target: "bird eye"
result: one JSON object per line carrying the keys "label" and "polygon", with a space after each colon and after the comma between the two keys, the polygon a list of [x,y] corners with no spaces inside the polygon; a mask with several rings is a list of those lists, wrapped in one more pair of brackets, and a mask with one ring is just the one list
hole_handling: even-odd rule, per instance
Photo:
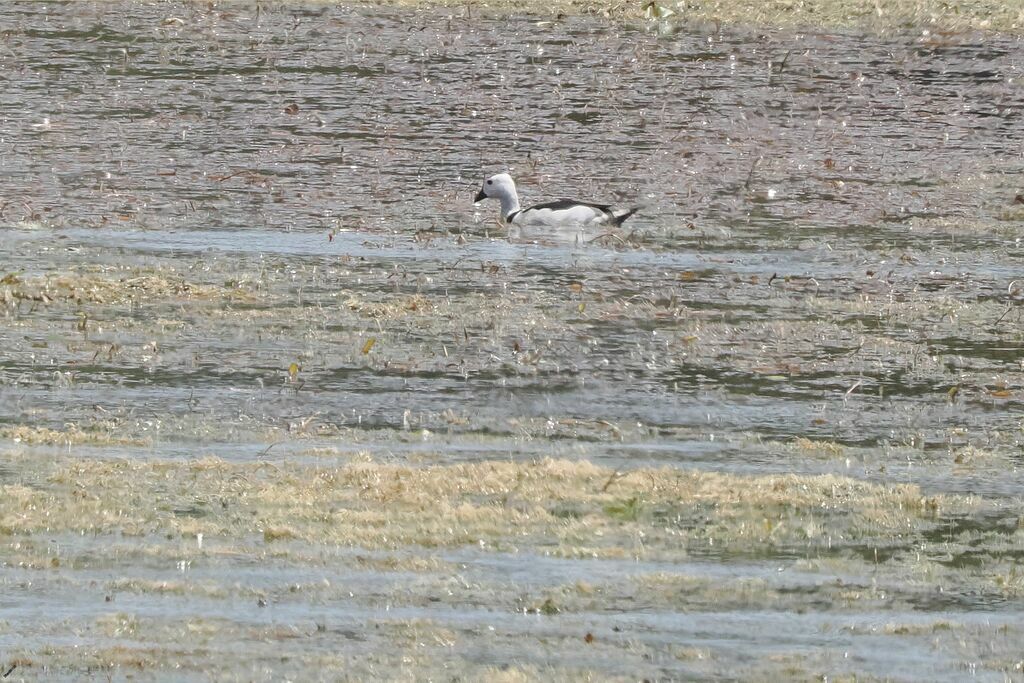
{"label": "bird eye", "polygon": [[487,185],[492,185],[493,183],[493,181],[489,179],[489,180],[486,181]]}

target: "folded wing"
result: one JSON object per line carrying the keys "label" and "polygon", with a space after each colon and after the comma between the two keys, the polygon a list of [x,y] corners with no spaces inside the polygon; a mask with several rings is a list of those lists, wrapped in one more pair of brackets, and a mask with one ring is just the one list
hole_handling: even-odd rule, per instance
{"label": "folded wing", "polygon": [[617,222],[610,205],[597,204],[565,199],[535,205],[509,216],[507,222],[523,225],[528,224],[541,225],[613,223]]}

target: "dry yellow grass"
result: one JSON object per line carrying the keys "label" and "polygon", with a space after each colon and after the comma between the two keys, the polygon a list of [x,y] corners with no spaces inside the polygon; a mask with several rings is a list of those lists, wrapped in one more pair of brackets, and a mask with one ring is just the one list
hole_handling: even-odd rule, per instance
{"label": "dry yellow grass", "polygon": [[71,423],[63,430],[57,430],[41,427],[22,425],[0,428],[0,439],[8,439],[15,443],[30,445],[70,446],[75,445],[137,446],[149,445],[149,440],[124,436],[115,431],[115,425],[94,424],[92,429],[85,430]]}
{"label": "dry yellow grass", "polygon": [[0,529],[5,534],[71,533],[218,537],[237,540],[292,541],[370,548],[483,546],[501,549],[543,546],[547,552],[564,556],[671,557],[686,553],[687,543],[711,543],[741,552],[796,543],[820,543],[826,534],[847,539],[911,532],[930,523],[937,512],[971,509],[972,499],[952,496],[924,496],[915,485],[882,486],[837,476],[745,476],[664,468],[642,468],[619,474],[586,461],[488,462],[421,467],[373,462],[348,462],[334,466],[233,463],[213,458],[184,462],[67,458],[47,462],[37,484],[4,484],[0,498]]}
{"label": "dry yellow grass", "polygon": [[650,8],[649,0],[555,0],[551,2],[507,0],[388,0],[388,4],[403,6],[442,6],[467,8],[471,11],[528,13],[552,17],[563,15],[592,15],[624,19],[638,19],[661,15],[673,22],[697,24],[716,24],[773,27],[837,28],[842,27],[878,30],[925,28],[942,31],[984,30],[1018,33],[1024,28],[1024,6],[1017,2],[953,0],[901,0],[881,2],[877,0],[660,0],[654,3],[659,9]]}
{"label": "dry yellow grass", "polygon": [[129,301],[213,299],[218,298],[247,299],[248,295],[244,289],[187,282],[180,274],[171,270],[153,271],[107,267],[87,267],[68,271],[38,276],[22,277],[15,274],[6,274],[0,281],[0,304],[11,306],[21,301],[26,301],[44,305],[56,302],[66,302],[78,304],[115,304]]}
{"label": "dry yellow grass", "polygon": [[811,439],[804,437],[799,437],[792,442],[792,449],[806,453],[817,454],[822,456],[835,458],[840,457],[844,454],[844,450],[843,446],[833,441]]}
{"label": "dry yellow grass", "polygon": [[[967,547],[979,532],[966,530],[947,540],[931,537],[961,515],[983,516],[986,500],[952,495],[925,496],[916,486],[876,484],[838,476],[746,476],[654,466],[618,471],[586,461],[555,459],[413,466],[326,453],[302,462],[231,462],[216,458],[176,461],[61,456],[40,458],[30,449],[0,450],[0,542],[7,566],[89,585],[102,608],[78,623],[83,631],[119,642],[73,649],[49,646],[11,651],[23,675],[46,671],[200,671],[218,678],[246,681],[248,661],[227,653],[225,642],[275,643],[295,657],[259,659],[260,667],[285,667],[297,680],[312,671],[351,672],[397,680],[419,680],[454,666],[463,678],[495,680],[589,680],[596,674],[585,668],[593,664],[604,681],[617,678],[594,663],[549,669],[490,669],[465,656],[466,649],[523,647],[524,637],[498,616],[499,629],[455,627],[443,619],[402,612],[410,608],[486,605],[489,614],[518,614],[547,623],[579,616],[585,626],[542,634],[543,651],[569,652],[584,646],[637,662],[666,657],[717,670],[726,655],[712,648],[683,644],[666,649],[587,624],[588,615],[606,615],[626,604],[681,611],[816,610],[825,599],[837,612],[909,608],[921,595],[913,586],[944,585],[1012,597],[1021,594],[1020,575],[1008,560],[960,569],[929,559]],[[638,558],[679,563],[620,578],[613,573],[531,584],[475,575],[448,552],[461,546],[498,551],[494,557]],[[320,646],[350,629],[317,615],[322,605],[339,603],[396,609],[373,621],[365,635],[388,646],[378,655],[328,657]],[[796,564],[780,584],[769,576],[709,576],[685,560],[698,547],[727,556],[804,552],[818,559]],[[249,615],[241,621],[198,608],[156,616],[131,609],[137,602],[155,599],[196,606],[212,602]],[[779,660],[760,660],[746,677],[758,679],[818,668],[782,653]],[[945,632],[895,620],[883,632],[894,637],[931,637]],[[1014,551],[1020,540],[998,532],[984,538],[993,552]],[[899,560],[870,560],[871,547],[892,548],[893,542],[902,549]],[[279,568],[272,579],[245,571],[256,561]],[[304,606],[290,619],[274,615],[274,607],[286,604]],[[273,623],[252,623],[250,611],[265,608]],[[836,574],[878,577],[879,583],[838,580]],[[91,573],[101,568],[108,579],[94,587]],[[356,577],[380,573],[371,589]],[[154,577],[149,567],[179,567]],[[990,629],[979,631],[972,642],[985,643]],[[813,591],[793,591],[790,586],[812,583]]]}

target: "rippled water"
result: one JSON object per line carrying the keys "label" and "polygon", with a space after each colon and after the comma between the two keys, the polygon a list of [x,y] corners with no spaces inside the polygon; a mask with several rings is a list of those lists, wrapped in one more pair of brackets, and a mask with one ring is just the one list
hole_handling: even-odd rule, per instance
{"label": "rippled water", "polygon": [[[126,432],[149,440],[145,449],[96,445],[83,453],[189,458],[197,450],[246,460],[266,453],[268,430],[278,430],[272,455],[283,458],[318,441],[396,458],[428,449],[446,459],[581,457],[617,466],[654,463],[745,472],[839,472],[873,480],[917,482],[930,492],[972,492],[1010,501],[1020,496],[1024,455],[1024,207],[1015,202],[1024,169],[1024,50],[1018,38],[910,33],[887,36],[681,29],[573,18],[551,21],[470,13],[305,5],[269,8],[167,3],[8,3],[0,7],[0,220],[0,270],[26,278],[94,266],[127,280],[127,269],[173,269],[194,285],[245,290],[251,297],[225,308],[176,300],[49,306],[13,301],[0,331],[0,425],[62,426],[114,419]],[[508,241],[491,204],[470,203],[484,175],[510,168],[526,202],[567,195],[645,205],[620,234],[582,245],[551,239]],[[353,297],[381,304],[417,294],[436,305],[436,325],[378,316],[354,324],[345,314]],[[791,446],[796,438],[835,442],[846,455],[822,458]],[[865,645],[866,670],[884,676],[892,661],[875,661]],[[970,446],[988,454],[966,468],[956,455]],[[764,615],[750,614],[751,629],[786,628]],[[725,641],[745,625],[717,621]],[[680,640],[704,637],[681,627]]]}

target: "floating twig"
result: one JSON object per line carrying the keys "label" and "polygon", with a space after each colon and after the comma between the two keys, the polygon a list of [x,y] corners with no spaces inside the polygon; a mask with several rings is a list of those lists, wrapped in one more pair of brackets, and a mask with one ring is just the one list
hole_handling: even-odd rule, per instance
{"label": "floating twig", "polygon": [[628,244],[624,239],[612,232],[607,232],[596,236],[589,241],[592,242],[596,242],[603,239],[611,237],[617,240],[622,244]]}
{"label": "floating twig", "polygon": [[755,170],[757,166],[761,159],[761,157],[756,157],[752,163],[743,186],[745,190],[749,190]]}
{"label": "floating twig", "polygon": [[612,472],[612,473],[607,480],[601,490],[602,493],[606,492],[612,484],[618,479],[624,476],[626,476],[617,469]]}
{"label": "floating twig", "polygon": [[781,75],[785,67],[792,52],[792,50],[788,50],[785,55],[783,59],[779,65],[777,75]]}

